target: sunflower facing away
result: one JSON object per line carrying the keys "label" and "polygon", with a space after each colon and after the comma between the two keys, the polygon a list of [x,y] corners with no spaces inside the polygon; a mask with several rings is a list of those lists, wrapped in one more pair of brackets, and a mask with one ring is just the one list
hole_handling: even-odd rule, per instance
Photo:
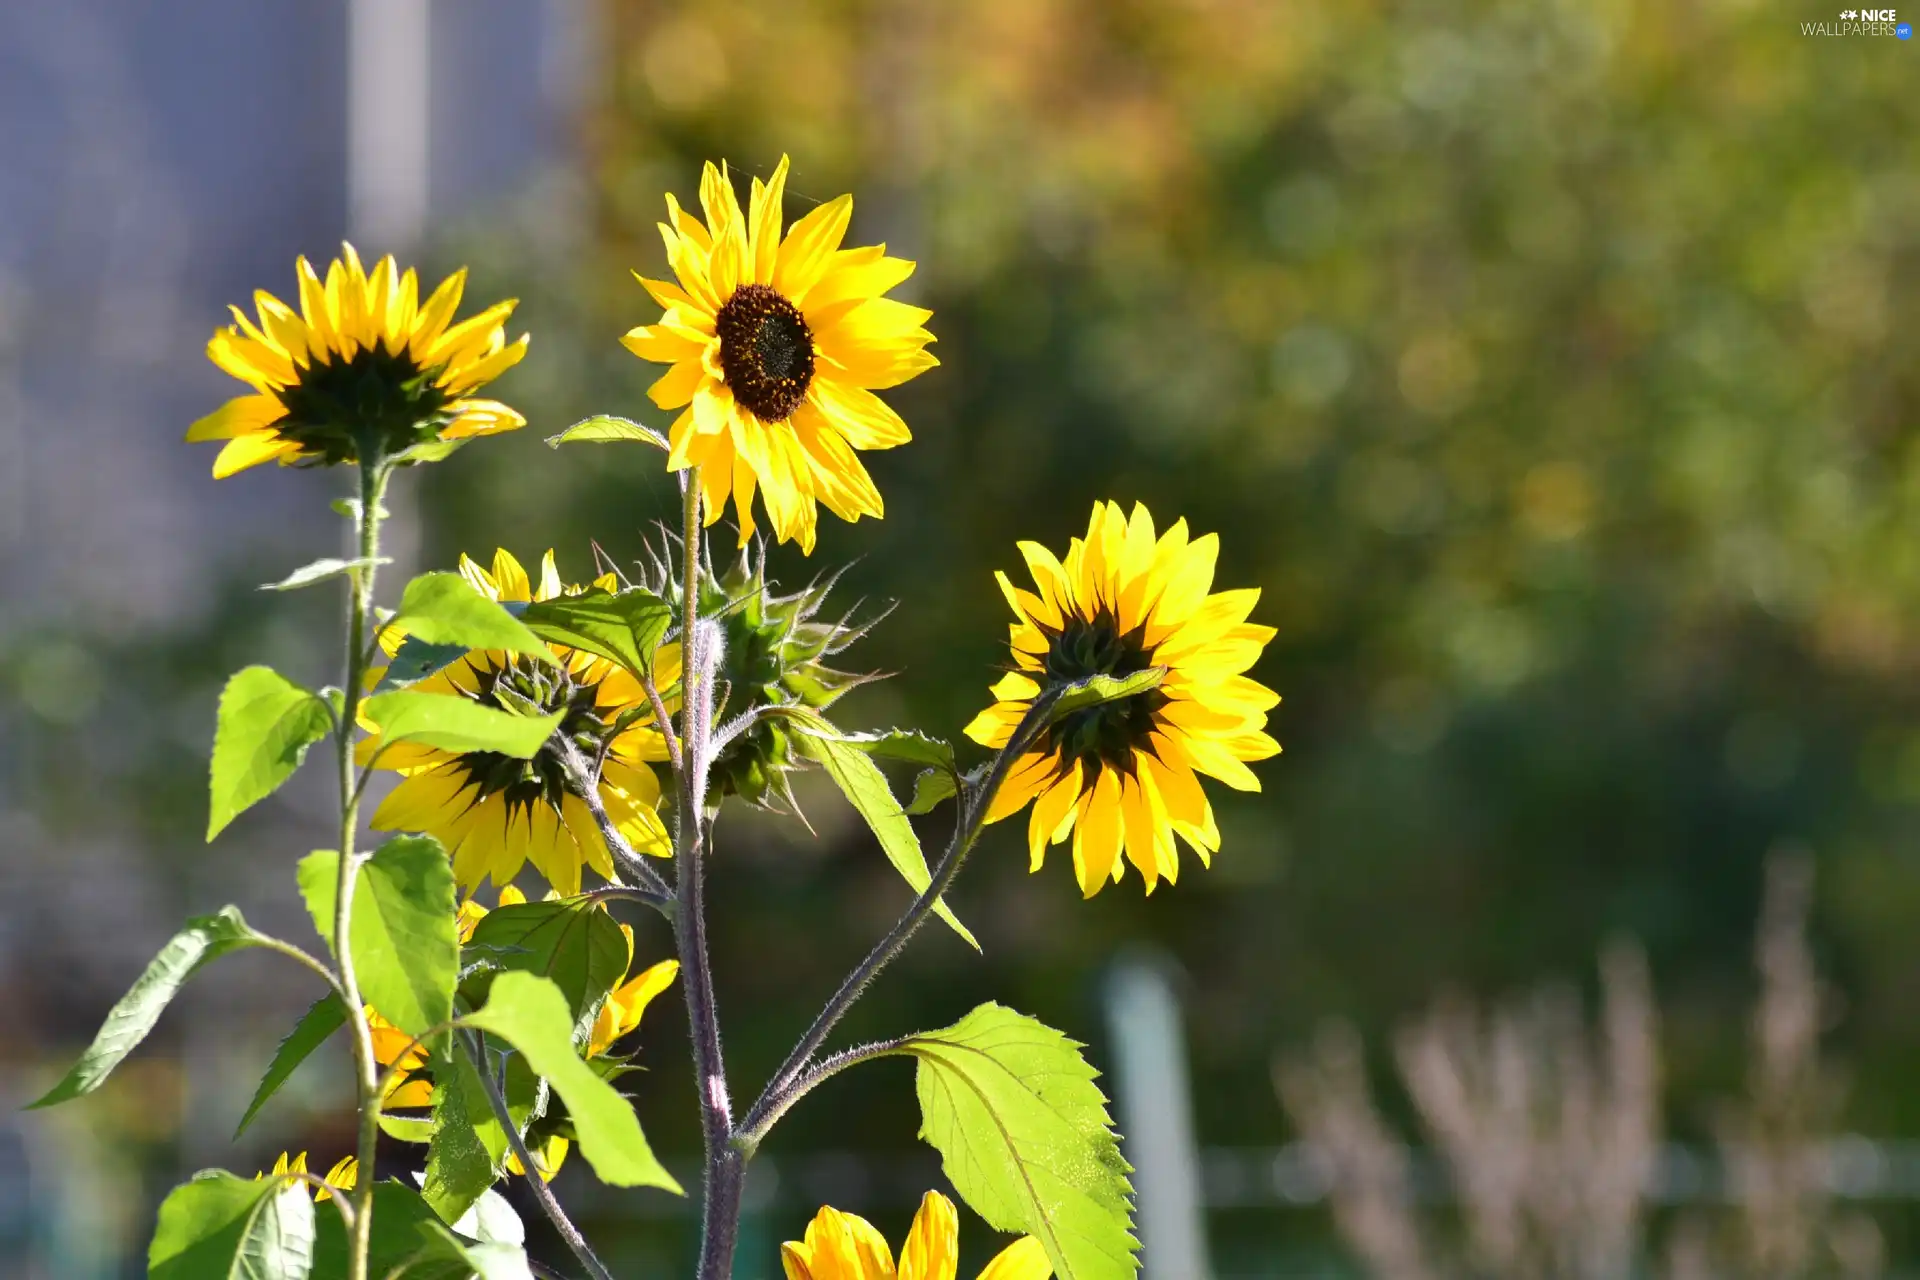
{"label": "sunflower facing away", "polygon": [[1214,815],[1196,774],[1206,774],[1238,790],[1257,791],[1260,783],[1244,762],[1269,758],[1281,749],[1262,729],[1279,695],[1243,675],[1276,632],[1245,621],[1260,596],[1257,588],[1210,593],[1218,547],[1216,534],[1191,540],[1184,519],[1156,538],[1152,517],[1141,504],[1126,518],[1117,503],[1095,503],[1086,537],[1073,539],[1064,562],[1036,542],[1018,544],[1039,592],[1017,589],[1003,572],[996,576],[1018,620],[1011,627],[1012,670],[991,689],[997,702],[967,725],[966,735],[990,749],[1005,745],[1043,686],[1161,667],[1167,672],[1157,689],[1071,713],[1058,720],[1013,764],[986,817],[995,822],[1033,802],[1028,831],[1032,869],[1039,870],[1047,846],[1071,838],[1074,872],[1087,898],[1124,873],[1123,849],[1151,892],[1161,878],[1177,879],[1176,834],[1207,864],[1220,843]]}
{"label": "sunflower facing away", "polygon": [[255,293],[257,323],[234,306],[236,325],[218,329],[207,345],[208,356],[219,368],[255,388],[191,425],[187,441],[227,441],[212,468],[216,479],[271,460],[284,465],[356,462],[371,452],[390,459],[417,445],[498,433],[525,425],[520,414],[498,401],[468,397],[521,359],[529,339],[506,342],[503,325],[516,304],[505,300],[458,324],[450,323],[461,299],[466,270],[452,275],[422,302],[415,270],[399,271],[390,255],[367,274],[350,243],[328,268],[324,284],[304,257],[297,260],[299,311],[262,290]]}
{"label": "sunflower facing away", "polygon": [[640,279],[665,312],[657,323],[627,332],[622,343],[643,359],[672,366],[648,391],[658,408],[682,411],[670,429],[670,470],[699,466],[707,523],[718,520],[731,494],[743,539],[755,529],[752,509],[756,486],[780,541],[797,540],[809,554],[815,542],[816,500],[847,521],[884,514],[882,500],[854,451],[892,448],[911,439],[906,423],[873,392],[898,385],[939,363],[924,347],[934,339],[923,326],[932,312],[881,296],[911,275],[915,263],[885,255],[885,245],[841,250],[853,202],[847,194],[814,209],[780,235],[788,161],[784,156],[767,183],[753,179],[749,208],[743,216],[726,169],[706,164],[700,190],[704,224],[667,195],[669,221],[660,226],[677,283]]}
{"label": "sunflower facing away", "polygon": [[[782,1258],[787,1280],[955,1280],[958,1267],[958,1221],[953,1203],[937,1192],[927,1192],[913,1222],[897,1266],[885,1238],[865,1219],[824,1206],[806,1229],[804,1241],[783,1243]],[[1053,1269],[1039,1241],[1028,1235],[1005,1249],[980,1272],[977,1280],[1047,1280]]]}
{"label": "sunflower facing away", "polygon": [[[557,893],[567,897],[580,892],[583,866],[610,880],[614,872],[609,850],[583,800],[565,790],[563,764],[551,743],[528,762],[491,752],[455,752],[413,742],[381,743],[377,723],[368,718],[360,755],[405,775],[373,815],[373,828],[430,833],[450,851],[458,884],[470,894],[486,879],[504,888],[529,860]],[[645,694],[635,677],[607,659],[555,644],[556,666],[502,651],[475,651],[411,687],[414,691],[466,698],[509,711],[531,704],[542,712],[566,711],[556,736],[605,738],[623,712],[637,711],[635,720],[612,737],[597,791],[620,834],[638,852],[670,857],[671,843],[657,811],[661,788],[650,762],[666,760],[665,742],[651,718]],[[515,557],[499,549],[490,572],[463,555],[460,572],[484,595],[503,602],[543,600],[581,590],[563,585],[549,550],[537,590]],[[678,680],[678,646],[662,646],[656,657],[656,675],[662,686]],[[611,591],[619,585],[610,574],[593,583]],[[396,650],[402,638],[389,632],[382,643]]]}

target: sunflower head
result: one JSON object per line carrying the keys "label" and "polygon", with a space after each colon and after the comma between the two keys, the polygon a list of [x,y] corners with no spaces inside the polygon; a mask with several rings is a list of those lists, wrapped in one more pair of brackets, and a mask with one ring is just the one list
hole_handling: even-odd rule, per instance
{"label": "sunflower head", "polygon": [[465,270],[455,273],[422,302],[414,270],[400,271],[389,255],[367,273],[351,244],[321,279],[304,257],[298,260],[299,311],[263,291],[255,293],[256,319],[233,307],[236,324],[216,331],[207,348],[213,363],[255,389],[192,425],[186,439],[228,441],[213,467],[216,478],[271,460],[286,466],[425,461],[440,456],[465,438],[511,430],[525,423],[519,414],[497,401],[471,398],[471,393],[517,362],[526,351],[527,337],[508,344],[503,327],[515,304],[504,301],[458,324],[451,323],[464,286]]}
{"label": "sunflower head", "polygon": [[819,503],[848,521],[883,514],[883,502],[855,451],[891,448],[911,438],[904,421],[873,392],[900,384],[939,363],[925,348],[934,338],[923,326],[932,313],[883,296],[910,276],[914,263],[886,256],[884,246],[841,249],[853,209],[850,195],[818,206],[782,232],[787,161],[784,156],[768,181],[753,179],[748,209],[742,211],[725,167],[705,166],[699,192],[704,221],[667,196],[668,220],[660,225],[675,281],[640,280],[664,312],[656,323],[631,329],[622,342],[642,359],[671,366],[648,392],[660,409],[681,411],[671,430],[670,470],[698,466],[707,522],[717,521],[731,497],[744,541],[755,530],[754,501],[757,491],[779,539],[812,551]]}
{"label": "sunflower head", "polygon": [[[701,613],[717,618],[724,646],[716,683],[725,702],[717,708],[716,720],[726,720],[754,708],[777,706],[825,708],[850,689],[878,678],[877,673],[851,673],[830,667],[827,660],[845,651],[880,620],[876,617],[860,623],[820,616],[837,575],[817,579],[804,590],[778,596],[765,576],[765,544],[743,549],[725,575],[701,574]],[[788,720],[768,715],[725,745],[711,765],[714,799],[733,794],[754,805],[780,811],[793,809],[788,776],[803,764],[794,747]]]}
{"label": "sunflower head", "polygon": [[1018,544],[1038,590],[1017,589],[1004,572],[996,575],[1016,618],[1010,632],[1012,668],[992,689],[996,702],[966,727],[968,736],[988,747],[1003,748],[1041,691],[1101,675],[1124,677],[1156,666],[1165,672],[1158,685],[1128,697],[1082,708],[1060,717],[1014,762],[989,809],[988,822],[1008,816],[1032,801],[1028,845],[1036,871],[1048,846],[1071,839],[1075,873],[1087,897],[1134,864],[1150,893],[1161,878],[1178,878],[1177,835],[1206,863],[1220,843],[1212,809],[1195,774],[1206,774],[1239,790],[1258,790],[1259,784],[1245,762],[1268,758],[1280,749],[1263,727],[1279,696],[1244,675],[1275,632],[1246,621],[1260,594],[1254,589],[1210,593],[1219,544],[1214,534],[1192,540],[1183,519],[1159,536],[1145,507],[1137,504],[1130,517],[1105,502],[1095,504],[1086,536],[1073,539],[1064,560],[1036,542]]}
{"label": "sunflower head", "polygon": [[[463,698],[521,715],[563,714],[556,735],[528,761],[489,751],[455,752],[413,743],[382,745],[377,721],[368,718],[364,756],[405,775],[372,818],[375,828],[409,830],[434,835],[452,853],[457,882],[470,894],[485,880],[508,886],[528,860],[562,896],[578,893],[586,866],[609,880],[615,874],[606,842],[585,802],[570,790],[559,743],[571,743],[586,759],[602,761],[597,795],[613,823],[636,850],[666,857],[671,846],[656,810],[661,790],[651,763],[666,759],[664,739],[652,721],[650,704],[635,676],[604,658],[555,644],[551,664],[503,651],[475,651],[412,686],[416,691]],[[490,571],[463,556],[460,570],[485,596],[507,602],[543,600],[585,589],[563,584],[549,551],[537,586],[510,552],[499,550]],[[656,672],[666,684],[678,678],[678,648],[668,646],[655,656]],[[618,579],[606,574],[592,585],[614,590]],[[397,648],[401,638],[388,633],[382,642]]]}

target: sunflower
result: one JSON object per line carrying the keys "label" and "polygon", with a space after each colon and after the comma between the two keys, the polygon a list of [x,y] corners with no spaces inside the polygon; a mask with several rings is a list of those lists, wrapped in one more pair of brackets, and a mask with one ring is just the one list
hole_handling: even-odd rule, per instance
{"label": "sunflower", "polygon": [[[804,1241],[783,1243],[782,1258],[787,1280],[954,1280],[958,1266],[958,1221],[953,1203],[937,1192],[927,1192],[917,1213],[896,1267],[886,1239],[865,1219],[824,1206],[806,1229]],[[1053,1269],[1039,1241],[1028,1235],[1001,1252],[979,1273],[978,1280],[1047,1280]]]}
{"label": "sunflower", "polygon": [[[358,1164],[356,1157],[348,1156],[336,1162],[322,1180],[327,1185],[318,1189],[313,1198],[316,1203],[328,1201],[335,1190],[343,1193],[352,1191],[357,1183]],[[288,1177],[307,1174],[305,1151],[290,1158],[287,1152],[281,1152],[271,1171],[256,1175],[256,1181],[268,1177]]]}
{"label": "sunflower", "polygon": [[1195,773],[1206,774],[1238,790],[1257,791],[1260,783],[1244,762],[1269,758],[1281,749],[1262,729],[1279,695],[1243,675],[1276,632],[1245,621],[1260,596],[1256,588],[1210,594],[1218,548],[1216,534],[1190,540],[1184,519],[1156,538],[1152,517],[1141,504],[1126,519],[1117,503],[1095,503],[1085,538],[1073,538],[1064,562],[1036,542],[1019,543],[1039,594],[1015,588],[1004,572],[995,575],[1018,620],[1011,627],[1012,670],[991,689],[997,702],[967,725],[966,735],[988,748],[1004,747],[1041,689],[1101,674],[1123,676],[1158,666],[1166,671],[1158,687],[1124,699],[1075,711],[1056,721],[1013,763],[986,816],[996,822],[1034,801],[1029,826],[1031,866],[1038,871],[1047,845],[1071,838],[1074,872],[1087,898],[1123,874],[1122,848],[1152,891],[1160,878],[1177,879],[1176,834],[1207,864],[1220,843],[1212,809]]}
{"label": "sunflower", "polygon": [[[361,756],[404,775],[371,819],[375,829],[423,832],[437,837],[450,853],[459,885],[470,894],[486,880],[507,887],[529,859],[556,892],[565,897],[580,893],[583,866],[610,880],[615,873],[606,844],[584,801],[565,790],[565,768],[551,743],[528,762],[489,752],[455,752],[412,742],[384,745],[370,716],[371,737],[361,744]],[[465,697],[510,711],[531,704],[544,712],[565,711],[557,736],[610,735],[598,795],[615,826],[636,851],[670,857],[671,843],[657,811],[661,786],[649,762],[666,760],[665,741],[652,721],[648,701],[637,678],[606,658],[555,644],[553,666],[502,651],[475,651],[410,687],[415,691]],[[489,572],[463,555],[460,572],[482,593],[501,602],[544,600],[582,590],[562,584],[549,550],[537,591],[516,558],[500,549]],[[657,679],[668,686],[678,679],[678,646],[662,646],[655,658]],[[403,638],[389,630],[381,641],[395,651]],[[608,574],[592,585],[613,591],[619,584]],[[614,722],[630,712],[632,722],[615,732]]]}
{"label": "sunflower", "polygon": [[216,366],[255,388],[191,425],[187,441],[227,440],[212,469],[218,479],[272,459],[284,465],[325,464],[399,458],[415,446],[497,433],[525,425],[522,416],[502,403],[469,395],[522,359],[529,339],[506,342],[503,325],[516,304],[505,300],[458,324],[450,324],[464,289],[465,268],[449,277],[422,303],[415,270],[399,271],[389,255],[368,274],[350,243],[328,268],[324,285],[304,256],[297,260],[299,312],[262,290],[255,293],[257,324],[233,306],[236,325],[216,330],[206,350]]}
{"label": "sunflower", "polygon": [[885,245],[841,250],[853,203],[849,194],[813,209],[781,235],[783,195],[789,162],[784,156],[767,183],[753,179],[749,209],[743,216],[726,169],[706,164],[700,190],[704,224],[667,195],[669,221],[659,224],[677,283],[639,279],[665,313],[657,323],[629,331],[621,341],[642,359],[673,366],[648,391],[658,408],[682,411],[670,429],[670,470],[698,466],[708,523],[718,520],[731,494],[743,540],[755,529],[752,507],[757,488],[780,541],[797,540],[809,554],[815,541],[816,500],[847,521],[883,514],[882,499],[854,451],[891,448],[911,439],[906,423],[873,392],[898,385],[939,363],[924,347],[934,339],[923,326],[932,312],[881,296],[911,275],[915,263],[885,255]]}

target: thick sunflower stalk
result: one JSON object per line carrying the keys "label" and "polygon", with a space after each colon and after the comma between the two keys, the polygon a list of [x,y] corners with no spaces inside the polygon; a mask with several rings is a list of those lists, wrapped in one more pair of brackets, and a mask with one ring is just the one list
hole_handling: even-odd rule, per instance
{"label": "thick sunflower stalk", "polygon": [[[907,443],[908,427],[877,394],[934,367],[927,311],[886,297],[914,268],[879,247],[842,248],[853,204],[844,196],[784,225],[785,159],[742,208],[724,168],[706,167],[697,218],[669,196],[662,231],[673,280],[641,279],[664,313],[623,338],[635,355],[669,366],[648,394],[675,418],[664,433],[623,418],[591,418],[551,439],[655,445],[682,483],[678,530],[632,578],[604,565],[590,582],[568,583],[550,551],[534,576],[509,552],[412,579],[385,611],[374,606],[382,501],[394,467],[443,460],[469,439],[522,426],[517,412],[473,394],[525,354],[503,334],[510,301],[455,324],[462,274],[420,300],[415,275],[384,259],[368,273],[350,247],[322,278],[301,260],[299,310],[259,293],[256,317],[216,333],[208,354],[254,389],[193,426],[189,440],[224,440],[216,477],[259,464],[353,467],[355,555],[302,568],[278,588],[346,580],[345,669],[340,687],[311,691],[263,666],[238,673],[222,698],[213,759],[210,836],[287,780],[313,742],[332,737],[341,791],[339,848],[302,859],[295,875],[330,959],[250,929],[233,908],[191,921],[112,1014],[91,1050],[42,1105],[90,1092],[141,1039],[177,988],[207,959],[246,946],[283,953],[322,980],[323,996],[284,1040],[240,1122],[244,1131],[299,1062],[342,1029],[349,1040],[359,1115],[356,1150],[316,1178],[300,1152],[252,1181],[210,1172],[176,1190],[162,1206],[149,1274],[171,1280],[232,1271],[290,1280],[524,1274],[532,1267],[496,1182],[519,1178],[588,1276],[613,1276],[548,1185],[571,1152],[609,1185],[679,1193],[622,1092],[643,1010],[677,983],[686,1006],[703,1143],[698,1280],[732,1277],[746,1167],[786,1114],[829,1076],[882,1057],[915,1061],[924,1137],[941,1153],[954,1191],[989,1224],[1020,1236],[981,1271],[982,1280],[1098,1280],[1136,1274],[1126,1165],[1081,1046],[1030,1017],[987,1003],[948,1027],[830,1052],[841,1019],[931,916],[978,946],[945,899],[986,826],[1031,806],[1027,842],[1035,871],[1049,846],[1066,843],[1085,897],[1136,869],[1148,892],[1179,877],[1181,843],[1207,862],[1222,842],[1201,777],[1256,790],[1248,765],[1279,750],[1263,726],[1278,697],[1245,675],[1273,633],[1248,621],[1258,592],[1211,590],[1218,540],[1103,501],[1063,554],[1019,543],[1036,590],[999,580],[1014,613],[1008,669],[966,734],[991,754],[967,770],[949,743],[912,730],[852,731],[833,722],[839,695],[870,677],[837,666],[870,625],[826,610],[835,574],[785,595],[769,580],[757,511],[777,541],[812,553],[820,506],[850,521],[885,511],[859,453]],[[859,813],[913,896],[750,1103],[735,1113],[708,944],[707,865],[729,806],[794,810],[790,774],[821,769]],[[899,1258],[865,1219],[827,1206],[780,1255],[789,1280],[955,1280],[958,1215],[952,1200],[930,1191]],[[931,866],[909,815],[951,805],[951,833]],[[739,528],[739,555],[718,573],[707,532],[730,505]],[[358,848],[362,811],[376,778],[393,783],[369,818],[384,842]],[[904,806],[882,764],[918,771]]]}

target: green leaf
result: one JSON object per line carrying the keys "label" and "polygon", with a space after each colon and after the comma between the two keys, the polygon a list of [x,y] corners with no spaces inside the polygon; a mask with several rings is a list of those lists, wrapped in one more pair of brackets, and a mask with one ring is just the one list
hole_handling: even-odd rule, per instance
{"label": "green leaf", "polygon": [[353,572],[382,564],[393,563],[388,557],[377,557],[372,559],[360,558],[349,560],[334,558],[322,558],[305,565],[280,581],[261,585],[260,590],[286,591],[304,588]]}
{"label": "green leaf", "polygon": [[471,649],[499,649],[525,654],[550,664],[554,660],[546,645],[497,602],[487,598],[458,573],[438,572],[417,576],[406,587],[392,625],[402,626],[408,635],[433,644],[459,645]]}
{"label": "green leaf", "polygon": [[564,717],[564,711],[538,716],[522,715],[487,707],[464,696],[399,690],[375,695],[366,701],[367,715],[380,726],[382,743],[410,740],[455,752],[488,751],[528,760],[538,753]]}
{"label": "green leaf", "polygon": [[[378,1182],[373,1189],[374,1209],[368,1276],[383,1279],[418,1256],[427,1240],[423,1233],[439,1222],[432,1210],[413,1188],[392,1180]],[[347,1280],[347,1238],[338,1213],[329,1206],[321,1206],[311,1280]],[[444,1268],[432,1274],[433,1280],[467,1280],[465,1271]],[[409,1280],[428,1280],[428,1269],[404,1272]]]}
{"label": "green leaf", "polygon": [[956,776],[942,769],[926,769],[916,776],[913,797],[904,811],[911,816],[919,816],[930,812],[941,802],[957,794]]}
{"label": "green leaf", "polygon": [[179,988],[206,963],[239,948],[259,945],[265,940],[246,924],[238,909],[229,905],[214,915],[193,918],[163,948],[124,997],[109,1012],[93,1042],[66,1077],[26,1109],[50,1106],[93,1092],[150,1031]]}
{"label": "green leaf", "polygon": [[671,622],[671,611],[664,600],[643,588],[631,588],[615,593],[594,587],[580,594],[531,603],[520,613],[520,621],[541,638],[608,658],[631,672],[644,675],[651,672],[654,653]]}
{"label": "green leaf", "polygon": [[[804,732],[793,735],[796,746],[821,765],[872,830],[891,863],[917,895],[925,891],[931,883],[931,874],[914,829],[893,795],[884,775],[859,745],[850,743],[822,718],[814,716],[799,720]],[[942,900],[936,903],[934,912],[977,952],[980,944]]]}
{"label": "green leaf", "polygon": [[1046,1250],[1058,1280],[1116,1280],[1138,1273],[1137,1242],[1130,1233],[1130,1183],[1094,1069],[1084,1059],[1075,1041],[1035,1020],[990,1002],[977,1008],[950,1028],[909,1037],[897,1049],[917,1058],[917,1087],[922,1113],[921,1136],[941,1153],[945,1174],[971,1208],[996,1229],[1034,1234]]}
{"label": "green leaf", "polygon": [[681,1194],[681,1188],[653,1155],[630,1103],[583,1063],[574,1046],[567,999],[553,982],[524,973],[508,972],[494,979],[486,1006],[463,1019],[467,1024],[503,1038],[521,1053],[535,1072],[546,1079],[567,1107],[575,1127],[581,1153],[603,1182],[618,1186],[654,1186]]}
{"label": "green leaf", "polygon": [[265,1104],[312,1052],[333,1035],[346,1022],[346,1010],[336,994],[329,992],[309,1008],[278,1046],[272,1059],[234,1133],[236,1140],[243,1134]]}
{"label": "green leaf", "polygon": [[[480,921],[467,945],[469,951],[493,951],[501,970],[523,972],[552,980],[565,995],[577,1035],[588,1030],[611,989],[625,978],[629,960],[627,940],[610,914],[588,898],[517,904],[495,909]],[[482,974],[469,985],[474,1004],[481,1003],[493,974]]]}
{"label": "green leaf", "polygon": [[460,1219],[496,1180],[496,1172],[507,1148],[507,1136],[491,1112],[484,1086],[465,1050],[457,1047],[436,1056],[436,1087],[434,1091],[433,1128],[422,1191],[423,1197],[443,1221],[454,1222]]}
{"label": "green leaf", "polygon": [[307,1280],[313,1266],[316,1231],[314,1207],[307,1184],[278,1178],[242,1179],[224,1171],[205,1172],[170,1193],[160,1207],[157,1227],[148,1253],[149,1280]]}
{"label": "green leaf", "polygon": [[409,635],[402,643],[382,675],[374,690],[376,694],[407,687],[439,671],[466,656],[469,650],[461,645],[433,644]]}
{"label": "green leaf", "polygon": [[1053,705],[1046,718],[1047,723],[1052,723],[1074,712],[1137,695],[1157,687],[1167,675],[1165,667],[1151,667],[1123,677],[1094,675],[1072,683]]}
{"label": "green leaf", "polygon": [[915,730],[904,730],[895,728],[876,733],[858,733],[842,735],[842,740],[871,756],[933,766],[957,774],[958,769],[952,744]]}
{"label": "green leaf", "polygon": [[325,701],[266,667],[250,666],[232,676],[220,699],[210,773],[209,842],[242,811],[273,793],[298,768],[311,744],[328,735],[333,723]]}
{"label": "green leaf", "polygon": [[545,442],[557,449],[561,444],[583,442],[646,442],[667,452],[670,448],[669,440],[659,431],[628,419],[609,415],[598,415],[574,424]]}
{"label": "green leaf", "polygon": [[425,1144],[431,1142],[433,1131],[433,1121],[426,1117],[382,1113],[377,1119],[382,1132],[399,1141],[418,1144]]}
{"label": "green leaf", "polygon": [[452,997],[459,965],[459,945],[455,915],[457,894],[450,859],[441,845],[429,836],[400,836],[385,842],[360,869],[350,930],[356,973],[362,994],[388,1020],[410,1035],[419,1035],[452,1018]]}
{"label": "green leaf", "polygon": [[456,1234],[484,1243],[524,1245],[526,1232],[524,1224],[508,1200],[498,1190],[488,1190],[481,1195],[469,1211],[460,1219],[451,1225]]}

